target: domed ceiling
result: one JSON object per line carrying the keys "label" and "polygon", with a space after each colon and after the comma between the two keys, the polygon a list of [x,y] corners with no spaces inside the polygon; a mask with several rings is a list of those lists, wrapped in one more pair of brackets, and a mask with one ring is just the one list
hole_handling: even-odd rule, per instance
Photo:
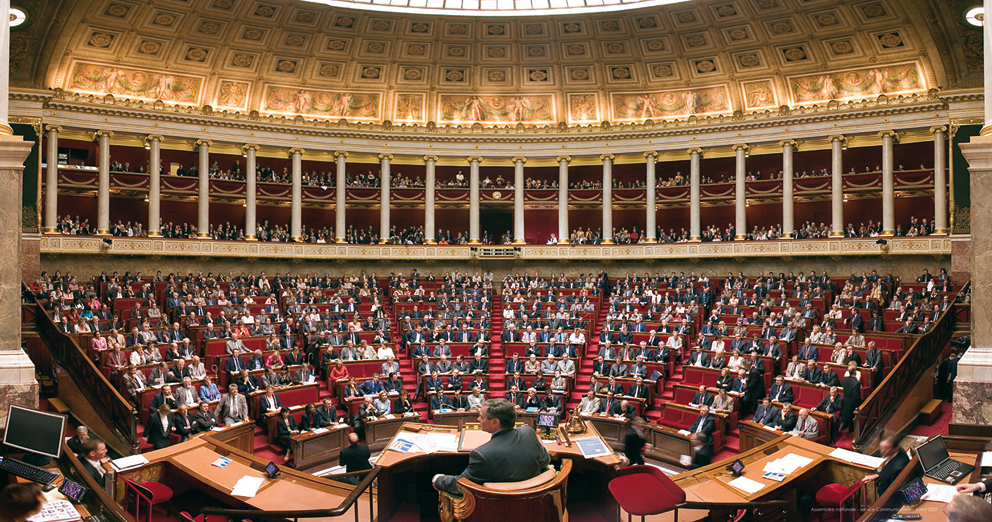
{"label": "domed ceiling", "polygon": [[[309,119],[451,125],[479,122],[485,125],[540,125],[633,122],[776,110],[782,105],[797,106],[925,93],[930,89],[981,84],[981,56],[975,71],[974,48],[959,45],[968,28],[944,20],[943,1],[912,3],[893,0],[731,0],[681,3],[630,10],[548,16],[474,17],[346,9],[313,2],[283,0],[123,0],[13,2],[29,11],[29,23],[12,35],[11,68],[13,85],[59,89],[74,93],[211,108],[215,111],[297,116]],[[393,0],[399,7],[436,4],[442,0]],[[593,0],[561,0],[557,5],[595,7]]]}

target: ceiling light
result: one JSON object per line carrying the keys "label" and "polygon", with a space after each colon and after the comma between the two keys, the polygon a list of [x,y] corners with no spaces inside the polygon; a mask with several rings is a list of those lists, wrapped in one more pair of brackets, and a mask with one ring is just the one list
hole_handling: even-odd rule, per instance
{"label": "ceiling light", "polygon": [[10,23],[10,27],[16,27],[22,25],[26,21],[27,17],[26,13],[22,9],[14,7],[9,8]]}
{"label": "ceiling light", "polygon": [[965,14],[965,18],[968,23],[973,26],[979,27],[983,27],[984,17],[984,6],[977,6],[968,10]]}

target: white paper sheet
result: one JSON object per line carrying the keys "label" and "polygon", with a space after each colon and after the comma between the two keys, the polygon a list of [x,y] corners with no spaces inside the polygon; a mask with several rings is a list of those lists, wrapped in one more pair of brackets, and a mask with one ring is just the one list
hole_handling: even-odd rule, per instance
{"label": "white paper sheet", "polygon": [[111,461],[111,465],[119,471],[125,470],[141,466],[150,463],[145,456],[139,454],[121,458]]}
{"label": "white paper sheet", "polygon": [[753,494],[761,490],[765,486],[761,483],[744,477],[739,477],[727,483],[728,484],[749,494]]}
{"label": "white paper sheet", "polygon": [[928,492],[921,497],[921,500],[949,503],[957,494],[955,486],[935,484],[928,484],[927,486]]}
{"label": "white paper sheet", "polygon": [[982,456],[981,467],[992,467],[992,452],[986,451],[988,452],[984,452]]}
{"label": "white paper sheet", "polygon": [[866,455],[841,448],[835,448],[829,455],[838,459],[860,465],[875,469],[881,466],[884,461],[883,458]]}
{"label": "white paper sheet", "polygon": [[787,455],[769,462],[763,467],[763,472],[768,472],[789,475],[799,469],[811,463],[812,459],[791,453]]}
{"label": "white paper sheet", "polygon": [[71,502],[64,500],[52,501],[45,502],[42,506],[42,511],[27,520],[30,522],[52,522],[66,520],[78,520],[82,518]]}
{"label": "white paper sheet", "polygon": [[692,434],[691,433],[689,430],[679,430],[678,433],[684,435],[684,436],[688,436]]}
{"label": "white paper sheet", "polygon": [[265,479],[262,477],[243,476],[236,484],[233,489],[231,495],[236,496],[250,498],[254,497]]}

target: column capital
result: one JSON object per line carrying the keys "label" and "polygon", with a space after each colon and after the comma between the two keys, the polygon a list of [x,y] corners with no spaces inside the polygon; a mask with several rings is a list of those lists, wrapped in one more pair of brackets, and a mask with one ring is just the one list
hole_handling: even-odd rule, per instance
{"label": "column capital", "polygon": [[346,151],[334,151],[332,156],[336,159],[340,157],[342,157],[346,158],[350,154]]}
{"label": "column capital", "polygon": [[604,163],[608,161],[612,162],[615,158],[615,155],[611,154],[603,154],[599,156],[599,159],[604,162]]}
{"label": "column capital", "polygon": [[898,141],[898,133],[893,130],[887,130],[878,132],[878,137],[883,139],[886,137],[891,137],[894,141]]}
{"label": "column capital", "polygon": [[153,142],[157,142],[156,141],[160,143],[164,141],[164,137],[160,135],[149,135],[144,138],[144,142],[146,146]]}
{"label": "column capital", "polygon": [[645,159],[650,158],[654,158],[656,159],[659,155],[660,154],[656,151],[647,151],[642,154]]}
{"label": "column capital", "polygon": [[560,164],[560,163],[564,162],[566,164],[570,162],[572,158],[569,156],[565,155],[561,155],[556,157],[556,162]]}
{"label": "column capital", "polygon": [[296,147],[289,149],[288,153],[291,157],[298,154],[302,156],[305,152],[305,149]]}
{"label": "column capital", "polygon": [[831,142],[838,142],[836,141],[844,142],[848,141],[849,138],[843,135],[832,135],[827,138]]}
{"label": "column capital", "polygon": [[436,163],[439,159],[439,157],[435,155],[426,155],[422,157],[426,164],[426,162],[432,162]]}
{"label": "column capital", "polygon": [[381,160],[391,160],[393,159],[393,155],[388,153],[382,153],[377,156]]}
{"label": "column capital", "polygon": [[686,153],[690,155],[699,154],[697,155],[701,156],[703,155],[703,151],[702,149],[697,147],[698,148],[691,148],[687,149]]}
{"label": "column capital", "polygon": [[787,147],[792,147],[794,151],[796,149],[797,149],[800,143],[795,140],[789,139],[785,140],[780,140],[779,144],[783,149]]}
{"label": "column capital", "polygon": [[208,148],[212,145],[212,141],[208,139],[199,139],[195,141],[194,145],[198,148],[204,146]]}
{"label": "column capital", "polygon": [[480,156],[471,156],[467,158],[468,163],[476,162],[481,164],[482,160],[484,159]]}
{"label": "column capital", "polygon": [[58,125],[48,125],[44,128],[47,132],[51,132],[53,131],[57,133],[61,133],[63,129],[64,128]]}
{"label": "column capital", "polygon": [[741,150],[745,151],[745,153],[748,153],[750,149],[749,145],[741,143],[742,144],[736,144],[732,145],[732,149],[736,152],[736,151]]}
{"label": "column capital", "polygon": [[929,132],[933,133],[934,134],[939,133],[943,133],[947,131],[947,126],[943,125],[936,125],[938,126],[933,126],[929,128]]}
{"label": "column capital", "polygon": [[113,131],[105,130],[99,130],[93,133],[93,141],[103,137],[111,138],[115,135]]}
{"label": "column capital", "polygon": [[248,143],[250,144],[244,144],[241,148],[243,155],[247,156],[247,154],[249,150],[258,152],[256,151],[260,148],[258,144],[254,144]]}
{"label": "column capital", "polygon": [[527,158],[522,156],[517,156],[512,158],[511,162],[515,164],[518,163],[525,163],[527,162]]}

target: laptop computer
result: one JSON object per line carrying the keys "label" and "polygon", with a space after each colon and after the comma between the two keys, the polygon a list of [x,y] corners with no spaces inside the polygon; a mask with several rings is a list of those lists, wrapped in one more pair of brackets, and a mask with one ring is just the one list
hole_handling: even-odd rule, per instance
{"label": "laptop computer", "polygon": [[964,478],[973,470],[974,466],[950,459],[942,436],[937,436],[917,448],[916,451],[924,470],[926,476],[952,485]]}

